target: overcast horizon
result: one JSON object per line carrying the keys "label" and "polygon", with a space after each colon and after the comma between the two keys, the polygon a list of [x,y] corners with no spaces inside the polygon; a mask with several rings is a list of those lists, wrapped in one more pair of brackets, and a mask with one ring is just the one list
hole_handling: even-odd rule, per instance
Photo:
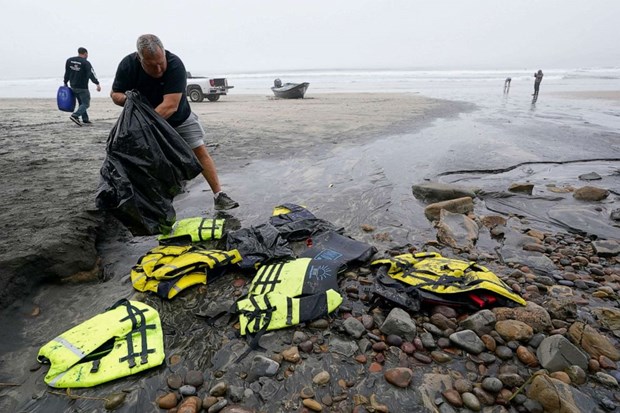
{"label": "overcast horizon", "polygon": [[469,70],[610,68],[619,66],[620,51],[613,45],[619,34],[620,1],[610,0],[574,1],[542,0],[524,0],[510,4],[493,0],[440,0],[431,4],[400,0],[386,1],[352,0],[330,1],[323,0],[303,1],[267,0],[256,2],[238,0],[169,2],[159,1],[129,1],[23,0],[19,2],[3,2],[4,21],[0,33],[4,40],[1,46],[0,80],[62,77],[65,59],[75,55],[79,46],[89,49],[89,59],[100,77],[112,77],[119,61],[134,50],[136,37],[145,32],[159,35],[167,49],[181,57],[187,70],[203,75],[215,76],[234,73],[260,73],[289,70]]}

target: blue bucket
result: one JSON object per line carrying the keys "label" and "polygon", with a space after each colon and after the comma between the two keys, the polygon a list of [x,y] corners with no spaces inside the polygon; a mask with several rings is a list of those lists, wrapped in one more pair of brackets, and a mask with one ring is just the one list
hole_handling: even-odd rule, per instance
{"label": "blue bucket", "polygon": [[60,86],[57,93],[57,101],[58,109],[65,112],[72,112],[75,110],[76,102],[75,96],[71,88],[64,86]]}

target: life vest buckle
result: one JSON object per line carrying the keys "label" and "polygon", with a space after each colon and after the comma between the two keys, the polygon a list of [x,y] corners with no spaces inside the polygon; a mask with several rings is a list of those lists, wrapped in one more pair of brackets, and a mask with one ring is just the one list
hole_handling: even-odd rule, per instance
{"label": "life vest buckle", "polygon": [[90,372],[90,373],[94,373],[98,372],[100,364],[100,360],[95,360],[92,362],[92,366]]}

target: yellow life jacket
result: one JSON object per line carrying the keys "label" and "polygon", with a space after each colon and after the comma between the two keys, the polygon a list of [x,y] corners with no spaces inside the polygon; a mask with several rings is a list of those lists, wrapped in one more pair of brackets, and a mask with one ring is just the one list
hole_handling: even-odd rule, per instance
{"label": "yellow life jacket", "polygon": [[242,258],[237,250],[226,251],[205,249],[197,246],[159,246],[152,249],[138,260],[137,265],[133,267],[130,274],[133,287],[139,291],[151,291],[157,293],[160,297],[171,299],[181,291],[194,285],[207,283],[207,275],[211,271],[217,271],[229,264],[240,262]]}
{"label": "yellow life jacket", "polygon": [[176,242],[180,241],[184,241],[188,243],[195,242],[193,243],[211,240],[216,240],[221,239],[224,231],[225,219],[215,219],[196,217],[194,218],[188,218],[180,220],[174,223],[169,233],[158,237],[160,243],[165,244],[172,241]]}
{"label": "yellow life jacket", "polygon": [[308,258],[300,258],[272,264],[260,267],[250,286],[248,296],[236,302],[236,311],[239,315],[242,336],[248,333],[262,333],[268,330],[284,328],[324,316],[335,310],[342,302],[342,296],[336,291],[338,287],[337,278],[338,271],[342,266],[341,262],[330,260],[319,260]]}
{"label": "yellow life jacket", "polygon": [[526,305],[525,300],[513,292],[511,288],[484,266],[479,265],[474,262],[467,262],[459,260],[446,258],[437,253],[404,254],[394,257],[373,261],[371,265],[389,265],[388,275],[392,278],[421,289],[438,294],[453,294],[483,290],[490,291],[521,305]]}
{"label": "yellow life jacket", "polygon": [[245,299],[239,300],[236,305],[239,315],[240,331],[242,335],[289,327],[304,322],[310,321],[333,312],[343,301],[342,297],[336,290],[330,289],[326,291],[307,296],[297,297],[290,297],[283,293],[273,292],[261,295],[250,295]]}
{"label": "yellow life jacket", "polygon": [[39,362],[52,364],[44,380],[50,387],[61,388],[90,387],[161,365],[165,358],[163,336],[158,312],[151,307],[141,302],[122,300],[104,312],[63,333],[43,346],[38,353]]}
{"label": "yellow life jacket", "polygon": [[249,294],[256,295],[260,295],[272,292],[280,292],[290,297],[295,297],[312,294],[338,288],[337,279],[337,274],[343,263],[329,260],[319,260],[308,258],[296,258],[298,259],[275,263],[260,267],[249,288]]}

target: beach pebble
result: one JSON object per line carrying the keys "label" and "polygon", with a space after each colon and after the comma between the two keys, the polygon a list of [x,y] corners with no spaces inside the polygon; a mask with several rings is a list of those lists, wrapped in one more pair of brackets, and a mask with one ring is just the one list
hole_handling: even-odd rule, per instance
{"label": "beach pebble", "polygon": [[176,393],[172,392],[159,397],[157,401],[158,406],[162,409],[170,409],[176,407],[178,402],[178,398]]}
{"label": "beach pebble", "polygon": [[119,392],[121,393],[116,393],[109,395],[105,398],[106,400],[104,404],[104,408],[107,410],[114,410],[121,406],[125,400],[127,394],[123,392]]}
{"label": "beach pebble", "polygon": [[175,390],[179,389],[183,384],[183,380],[181,376],[177,374],[173,374],[169,376],[168,375],[167,382],[168,386],[172,389]]}
{"label": "beach pebble", "polygon": [[194,386],[188,385],[184,385],[179,388],[179,392],[184,396],[192,396],[196,394],[196,389]]}
{"label": "beach pebble", "polygon": [[326,385],[330,380],[330,374],[326,371],[321,371],[313,377],[313,383],[320,386]]}
{"label": "beach pebble", "polygon": [[300,392],[300,397],[303,399],[313,398],[315,395],[313,388],[309,387],[304,387]]}
{"label": "beach pebble", "polygon": [[304,406],[312,411],[317,412],[321,412],[323,409],[321,404],[315,400],[310,398],[303,400],[303,404]]}
{"label": "beach pebble", "polygon": [[197,388],[201,386],[204,382],[203,372],[196,370],[191,370],[186,373],[186,374],[184,383],[193,386]]}
{"label": "beach pebble", "polygon": [[455,389],[448,389],[442,392],[442,396],[446,399],[446,401],[452,405],[452,406],[459,407],[459,408],[463,406],[463,401],[461,397],[461,394]]}
{"label": "beach pebble", "polygon": [[494,377],[487,377],[482,381],[481,385],[484,390],[494,393],[498,393],[503,387],[503,383],[498,379]]}
{"label": "beach pebble", "polygon": [[298,347],[296,346],[291,347],[291,348],[284,350],[281,354],[284,360],[285,360],[291,363],[295,363],[300,362],[301,358]]}
{"label": "beach pebble", "polygon": [[408,387],[411,382],[413,376],[413,372],[411,369],[402,367],[396,367],[385,371],[384,376],[387,381],[395,386],[403,388]]}
{"label": "beach pebble", "polygon": [[[221,399],[207,410],[208,413],[216,413],[220,411],[225,407],[227,406],[228,402],[229,401],[225,399]],[[177,412],[180,413],[184,413],[181,411]]]}
{"label": "beach pebble", "polygon": [[464,392],[461,396],[463,400],[463,405],[468,408],[474,411],[478,411],[481,409],[481,405],[479,400],[478,399],[474,394],[469,392]]}
{"label": "beach pebble", "polygon": [[228,388],[228,387],[227,383],[223,382],[219,382],[212,386],[209,390],[209,395],[216,397],[221,397],[226,395]]}

